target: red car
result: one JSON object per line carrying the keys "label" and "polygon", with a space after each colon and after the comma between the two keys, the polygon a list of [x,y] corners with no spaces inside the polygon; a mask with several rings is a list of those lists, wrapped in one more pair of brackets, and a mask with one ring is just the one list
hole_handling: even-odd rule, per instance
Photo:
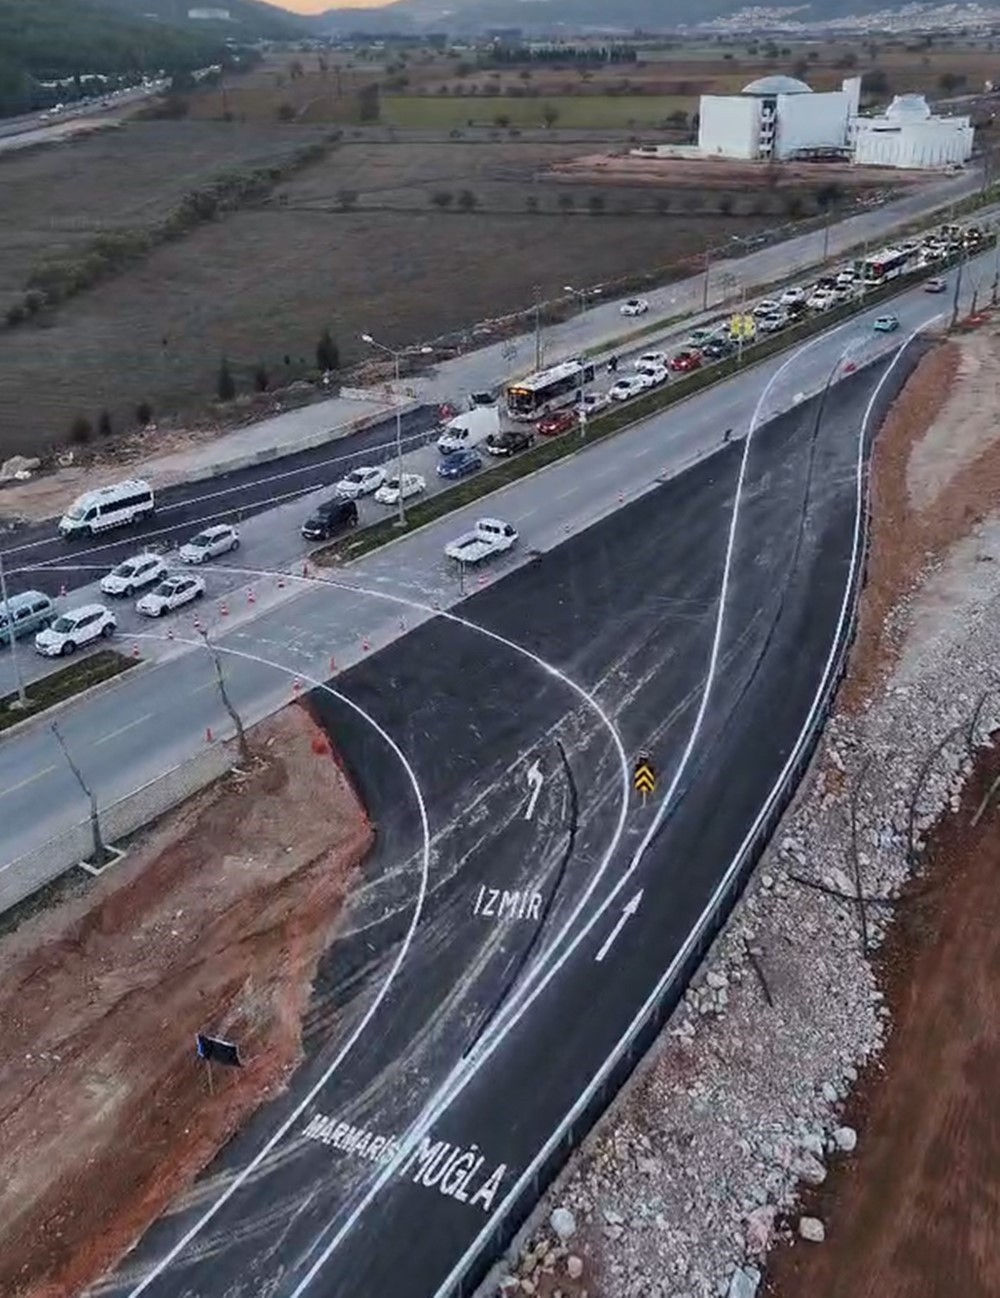
{"label": "red car", "polygon": [[537,425],[537,430],[540,434],[548,436],[558,435],[566,432],[573,428],[578,423],[578,413],[574,410],[564,410],[551,413],[540,420]]}
{"label": "red car", "polygon": [[672,358],[669,364],[672,371],[685,373],[693,371],[701,367],[701,354],[694,350],[686,350],[678,353]]}

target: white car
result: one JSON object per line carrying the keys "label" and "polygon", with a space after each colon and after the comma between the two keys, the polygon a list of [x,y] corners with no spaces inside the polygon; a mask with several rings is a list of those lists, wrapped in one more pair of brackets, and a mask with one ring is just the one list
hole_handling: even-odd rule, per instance
{"label": "white car", "polygon": [[589,392],[584,394],[582,401],[582,406],[584,411],[587,416],[594,414],[601,410],[606,408],[610,403],[610,398],[607,392]]}
{"label": "white car", "polygon": [[757,318],[772,315],[781,309],[780,303],[772,299],[764,299],[752,307],[751,314]]}
{"label": "white car", "polygon": [[645,380],[650,388],[669,381],[670,375],[666,365],[650,364],[645,364],[636,367],[636,376]]}
{"label": "white car", "polygon": [[759,318],[757,322],[757,328],[764,333],[775,333],[786,327],[789,322],[789,317],[787,312],[782,310]]}
{"label": "white car", "polygon": [[628,400],[648,390],[649,384],[645,379],[637,376],[620,379],[611,387],[608,394],[611,401],[623,401]]}
{"label": "white car", "polygon": [[637,357],[634,363],[634,368],[637,370],[651,366],[654,367],[665,368],[669,361],[669,356],[666,352],[652,351],[643,354]]}
{"label": "white car", "polygon": [[179,549],[179,557],[184,563],[199,564],[211,558],[236,550],[239,546],[239,537],[237,529],[229,524],[207,527]]}
{"label": "white car", "polygon": [[99,604],[88,604],[68,611],[60,616],[46,629],[38,633],[35,638],[35,648],[38,653],[51,657],[72,654],[77,648],[101,638],[109,638],[116,630],[116,619],[110,610]]}
{"label": "white car", "polygon": [[847,268],[838,273],[836,277],[837,285],[842,288],[849,288],[853,286],[858,277],[855,269]]}
{"label": "white car", "polygon": [[781,293],[779,300],[780,305],[784,307],[797,304],[801,302],[805,299],[806,294],[804,289],[796,286],[790,286]]}
{"label": "white car", "polygon": [[163,579],[167,571],[167,565],[159,555],[148,553],[142,553],[123,561],[101,579],[100,588],[105,595],[131,597],[135,591]]}
{"label": "white car", "polygon": [[626,301],[620,308],[620,315],[628,317],[635,317],[643,315],[649,311],[649,303],[645,299],[639,298],[633,298]]}
{"label": "white car", "polygon": [[377,467],[365,466],[353,469],[335,484],[335,491],[340,495],[350,500],[376,492],[386,482],[386,473],[384,469]]}
{"label": "white car", "polygon": [[152,617],[157,617],[203,597],[205,593],[205,580],[199,575],[179,574],[165,579],[154,590],[149,592],[137,601],[136,608],[139,613]]}
{"label": "white car", "polygon": [[423,493],[426,489],[426,480],[420,475],[404,473],[401,478],[395,475],[387,479],[383,485],[376,491],[374,499],[379,503],[389,505],[397,504],[401,496],[405,499]]}
{"label": "white car", "polygon": [[807,301],[806,305],[810,310],[817,311],[825,311],[831,309],[835,304],[835,298],[833,294],[825,290],[817,290]]}

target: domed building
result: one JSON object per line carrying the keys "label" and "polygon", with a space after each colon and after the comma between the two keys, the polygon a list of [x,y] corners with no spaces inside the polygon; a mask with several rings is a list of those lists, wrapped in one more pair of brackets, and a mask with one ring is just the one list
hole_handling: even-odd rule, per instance
{"label": "domed building", "polygon": [[815,92],[803,81],[789,75],[773,74],[749,82],[738,95],[702,95],[699,122],[699,150],[704,156],[739,159],[786,160],[798,157],[848,156],[849,120],[857,114],[861,87],[860,77],[845,79],[839,91]]}
{"label": "domed building", "polygon": [[897,95],[883,115],[868,117],[856,117],[850,125],[854,160],[860,164],[913,169],[958,166],[968,161],[973,148],[974,129],[968,116],[934,116],[923,94]]}

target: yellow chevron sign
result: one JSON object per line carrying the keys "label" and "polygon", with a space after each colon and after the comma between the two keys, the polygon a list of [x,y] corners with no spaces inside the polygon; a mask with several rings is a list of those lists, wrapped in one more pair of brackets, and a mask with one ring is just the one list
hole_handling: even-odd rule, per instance
{"label": "yellow chevron sign", "polygon": [[642,755],[637,759],[634,769],[634,786],[636,791],[644,795],[650,794],[655,790],[656,780],[654,769],[648,756]]}

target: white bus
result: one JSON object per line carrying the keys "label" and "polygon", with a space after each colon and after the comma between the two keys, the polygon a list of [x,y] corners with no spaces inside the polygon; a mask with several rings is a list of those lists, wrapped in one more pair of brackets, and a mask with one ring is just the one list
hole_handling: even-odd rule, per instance
{"label": "white bus", "polygon": [[506,392],[507,412],[512,419],[526,421],[535,420],[555,409],[578,401],[581,388],[594,378],[595,370],[593,363],[578,359],[565,362],[508,385]]}
{"label": "white bus", "polygon": [[152,515],[155,510],[155,497],[152,487],[144,480],[127,480],[90,491],[77,498],[63,516],[59,524],[60,533],[66,538],[82,535],[94,535],[101,531],[134,523]]}
{"label": "white bus", "polygon": [[894,279],[909,269],[915,262],[913,250],[894,248],[887,248],[865,259],[862,264],[862,279],[865,284],[875,286]]}

